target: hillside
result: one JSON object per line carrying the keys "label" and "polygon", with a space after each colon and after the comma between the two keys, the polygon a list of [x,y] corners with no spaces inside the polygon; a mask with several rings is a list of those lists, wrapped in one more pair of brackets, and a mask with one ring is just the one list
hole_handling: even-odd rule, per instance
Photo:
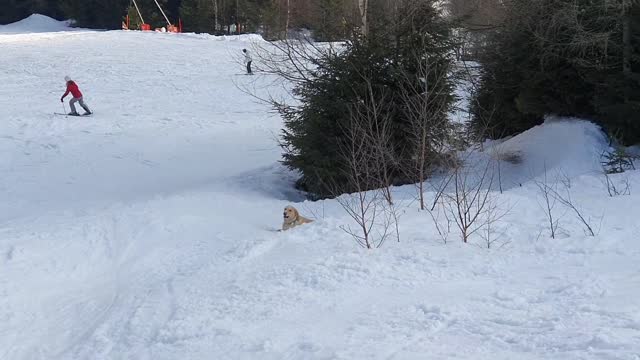
{"label": "hillside", "polygon": [[[465,245],[453,231],[444,245],[429,215],[417,209],[414,186],[393,189],[400,213],[401,242],[390,241],[377,250],[362,250],[340,227],[351,222],[336,200],[309,202],[291,187],[296,176],[279,164],[281,150],[276,142],[283,121],[236,86],[255,81],[257,87],[269,87],[271,78],[244,76],[240,50],[260,40],[256,37],[216,37],[188,34],[73,31],[40,25],[32,25],[0,27],[0,173],[0,360],[55,359],[474,359],[640,359],[640,228],[638,224],[640,176],[635,170],[611,177],[620,186],[628,181],[631,195],[609,197],[599,161],[609,145],[596,125],[576,119],[554,119],[509,140],[487,143],[482,152],[471,154],[468,165],[498,153],[518,154],[519,162],[501,164],[504,193],[493,192],[506,213],[495,225],[496,246],[487,250],[479,237]],[[583,225],[570,210],[557,205],[559,229],[555,240],[550,237],[540,194],[534,180],[542,181],[546,172],[551,182],[565,183],[574,203],[595,229],[595,236],[586,235]],[[67,110],[60,102],[66,74],[78,83],[95,115],[77,118],[54,115]],[[279,232],[284,205],[292,203],[316,222],[287,232]]]}

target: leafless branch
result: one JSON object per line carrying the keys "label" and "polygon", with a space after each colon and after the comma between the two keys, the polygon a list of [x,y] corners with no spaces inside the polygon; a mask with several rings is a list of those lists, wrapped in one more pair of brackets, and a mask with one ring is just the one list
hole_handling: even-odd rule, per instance
{"label": "leafless branch", "polygon": [[555,185],[550,185],[548,181],[546,165],[545,164],[544,171],[544,176],[542,181],[534,180],[535,185],[538,187],[539,193],[542,196],[543,202],[541,205],[545,212],[545,217],[546,215],[552,239],[556,237],[556,232],[559,224],[559,220],[554,217],[554,213],[553,211],[556,205],[557,198],[554,196],[555,190]]}
{"label": "leafless branch", "polygon": [[467,243],[472,235],[478,231],[483,227],[482,218],[486,216],[487,209],[491,202],[491,190],[494,179],[494,173],[491,161],[487,161],[486,165],[480,174],[476,174],[473,170],[461,166],[454,169],[454,190],[453,194],[446,194],[447,198],[447,209],[454,219],[462,238],[463,242]]}

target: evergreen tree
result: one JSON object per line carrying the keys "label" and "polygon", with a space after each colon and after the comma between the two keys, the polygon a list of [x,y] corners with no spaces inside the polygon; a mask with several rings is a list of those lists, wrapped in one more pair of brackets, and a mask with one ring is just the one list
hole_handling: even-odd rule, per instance
{"label": "evergreen tree", "polygon": [[121,28],[121,22],[130,0],[60,0],[60,6],[65,16],[66,17],[75,21],[76,26],[83,27],[105,29],[117,29]]}
{"label": "evergreen tree", "polygon": [[57,0],[4,0],[0,7],[3,11],[0,11],[0,24],[6,24],[15,22],[23,19],[32,14],[39,14],[62,20],[62,14]]}
{"label": "evergreen tree", "polygon": [[26,9],[19,5],[18,7],[17,0],[5,0],[5,2],[2,6],[2,10],[0,13],[0,24],[5,24],[12,23],[21,19],[28,15]]}
{"label": "evergreen tree", "polygon": [[[298,186],[317,197],[325,197],[355,190],[345,177],[344,149],[349,147],[349,135],[347,129],[352,119],[353,109],[359,107],[370,96],[381,105],[381,117],[390,120],[393,153],[391,157],[398,160],[390,163],[392,176],[397,184],[416,181],[407,177],[402,165],[414,155],[406,144],[412,136],[406,106],[401,95],[406,87],[418,88],[427,81],[416,72],[422,62],[428,60],[438,71],[432,73],[446,73],[450,70],[452,42],[449,35],[449,25],[443,22],[432,1],[412,2],[406,8],[407,12],[397,13],[398,17],[388,20],[395,23],[399,18],[398,26],[389,27],[387,23],[371,30],[367,38],[358,37],[348,43],[340,52],[327,54],[315,60],[317,67],[309,79],[298,84],[294,91],[302,105],[295,107],[280,105],[279,109],[285,120],[285,129],[283,133],[284,164],[302,173]],[[434,87],[429,90],[438,97],[429,112],[440,121],[433,121],[443,127],[448,126],[447,114],[453,99],[451,82],[447,77],[438,81],[433,81]],[[390,43],[390,36],[397,40]],[[394,29],[394,34],[389,33],[390,28]]]}
{"label": "evergreen tree", "polygon": [[[605,67],[604,71],[591,72],[587,75],[589,82],[593,83],[595,88],[594,99],[594,105],[599,122],[608,130],[610,134],[628,144],[640,144],[640,122],[637,117],[640,112],[640,4],[636,3],[624,10],[623,16],[612,37],[616,40],[608,49],[608,57],[613,63]],[[624,20],[628,21],[628,42],[624,43]],[[625,70],[624,59],[625,46],[628,48],[628,68]]]}
{"label": "evergreen tree", "polygon": [[214,6],[211,0],[183,0],[180,7],[180,13],[184,26],[184,31],[188,32],[211,33],[215,32]]}
{"label": "evergreen tree", "polygon": [[[166,26],[167,22],[156,4],[154,0],[136,0],[142,14],[146,23],[150,24],[152,28]],[[167,11],[169,10],[168,4],[168,0],[157,0],[159,5],[160,5],[171,23],[177,22],[177,17]]]}
{"label": "evergreen tree", "polygon": [[315,30],[314,34],[317,41],[334,41],[347,39],[350,35],[349,30],[352,20],[344,0],[323,0],[317,2],[314,11],[316,15],[312,17],[311,28]]}
{"label": "evergreen tree", "polygon": [[[640,142],[640,125],[631,116],[638,111],[640,62],[638,58],[640,47],[638,5],[629,3],[626,8],[621,8],[626,1],[605,2],[594,0],[575,1],[571,0],[515,0],[509,4],[506,21],[489,39],[482,58],[483,73],[479,90],[472,105],[473,118],[472,128],[479,135],[495,138],[518,133],[542,122],[545,115],[575,116],[595,120],[607,130],[628,142]],[[627,15],[630,37],[624,41],[624,20]],[[629,50],[629,68],[624,69],[625,48]]]}

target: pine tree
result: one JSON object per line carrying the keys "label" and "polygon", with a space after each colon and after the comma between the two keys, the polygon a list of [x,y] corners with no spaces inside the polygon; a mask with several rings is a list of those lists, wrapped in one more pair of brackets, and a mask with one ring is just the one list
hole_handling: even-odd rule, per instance
{"label": "pine tree", "polygon": [[[516,0],[510,3],[505,22],[489,39],[482,58],[483,73],[479,90],[472,105],[473,117],[472,128],[478,135],[495,138],[518,133],[542,122],[546,115],[556,115],[582,117],[596,121],[606,130],[627,142],[640,142],[640,124],[633,120],[633,114],[638,112],[640,95],[640,38],[637,31],[640,25],[638,12],[640,5],[623,0],[606,2],[594,0],[542,0],[538,1]],[[625,38],[625,18],[629,27],[629,37]]]}
{"label": "pine tree", "polygon": [[180,7],[180,13],[184,26],[184,31],[188,32],[209,33],[213,33],[216,31],[215,26],[215,22],[214,5],[212,0],[183,0]]}
{"label": "pine tree", "polygon": [[317,41],[334,41],[347,39],[351,35],[348,30],[350,22],[352,22],[350,14],[346,11],[349,7],[345,5],[345,0],[323,0],[317,2],[314,9],[315,15],[311,24],[315,30],[314,34]]}
{"label": "pine tree", "polygon": [[[613,37],[616,41],[609,50],[612,59],[620,59],[603,71],[589,74],[589,81],[597,85],[594,96],[594,104],[599,122],[605,127],[612,136],[628,144],[635,144],[640,143],[640,123],[637,119],[640,109],[640,6],[636,3],[622,10],[623,16]],[[628,39],[625,39],[623,21],[628,21]],[[628,55],[628,63],[625,69],[624,60]],[[627,56],[623,53],[628,50]],[[615,46],[616,42],[620,46]]]}
{"label": "pine tree", "polygon": [[[297,185],[317,197],[326,197],[355,190],[345,177],[344,149],[349,147],[348,127],[353,118],[353,111],[366,101],[380,104],[381,118],[388,119],[393,151],[389,156],[397,160],[388,163],[392,178],[397,183],[408,183],[416,180],[407,177],[403,164],[410,160],[413,154],[406,144],[412,136],[408,111],[401,95],[406,87],[419,88],[426,82],[435,84],[430,90],[435,98],[430,113],[439,120],[435,122],[442,127],[448,126],[447,114],[453,99],[450,79],[445,77],[437,81],[424,80],[417,72],[421,62],[428,60],[437,73],[447,73],[451,66],[451,51],[453,43],[450,39],[448,24],[444,23],[430,1],[413,2],[395,18],[388,20],[394,23],[400,19],[398,26],[391,27],[381,21],[373,23],[367,37],[357,37],[337,53],[326,54],[315,60],[317,66],[310,79],[299,83],[294,92],[301,104],[298,108],[280,104],[278,108],[285,120],[285,129],[283,133],[284,164],[303,174]],[[389,37],[394,37],[396,41],[390,42]],[[376,181],[368,185],[376,186]]]}
{"label": "pine tree", "polygon": [[121,22],[130,0],[60,0],[60,7],[65,17],[75,21],[76,26],[83,27],[103,29],[117,29],[121,28]]}
{"label": "pine tree", "polygon": [[3,11],[0,11],[0,24],[6,24],[21,20],[32,14],[39,14],[62,20],[62,14],[59,7],[58,1],[46,0],[5,0],[0,7]]}
{"label": "pine tree", "polygon": [[21,19],[28,15],[26,9],[19,5],[18,7],[17,0],[5,0],[5,2],[2,6],[2,10],[0,13],[0,24],[5,24],[12,23]]}

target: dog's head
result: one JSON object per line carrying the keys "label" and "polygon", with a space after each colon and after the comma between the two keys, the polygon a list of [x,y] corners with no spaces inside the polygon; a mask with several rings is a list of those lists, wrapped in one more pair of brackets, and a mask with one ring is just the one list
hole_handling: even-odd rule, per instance
{"label": "dog's head", "polygon": [[295,222],[299,215],[297,209],[292,206],[285,206],[283,214],[285,224],[286,223],[291,223]]}

